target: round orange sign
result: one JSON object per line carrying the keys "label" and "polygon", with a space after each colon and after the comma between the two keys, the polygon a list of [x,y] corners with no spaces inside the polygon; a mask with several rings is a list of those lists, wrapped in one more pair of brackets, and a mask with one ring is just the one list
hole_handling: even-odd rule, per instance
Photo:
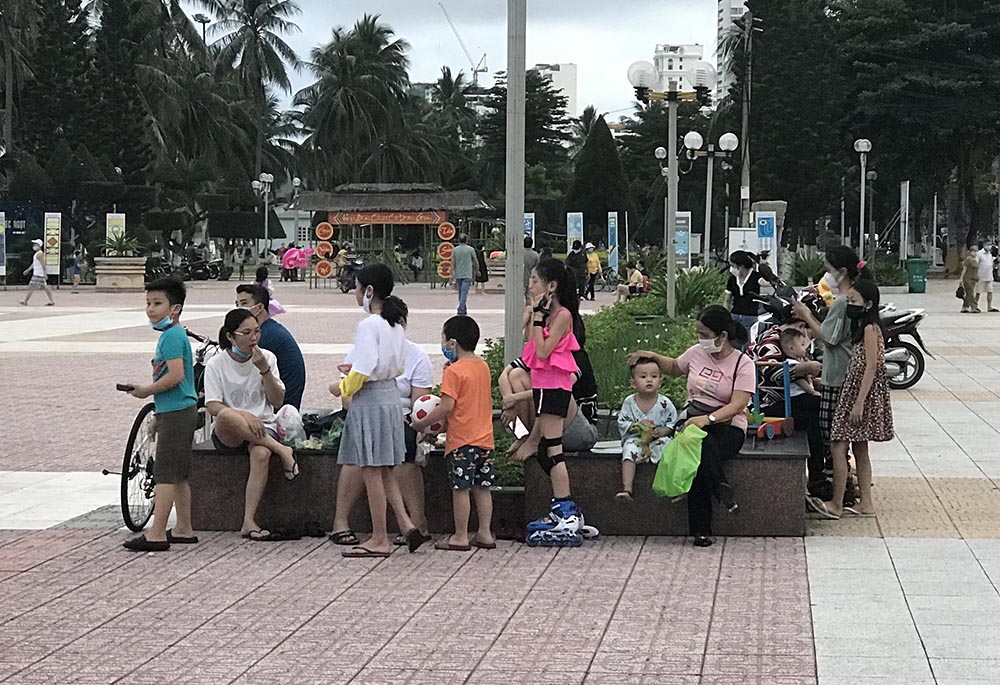
{"label": "round orange sign", "polygon": [[325,240],[318,243],[316,247],[316,252],[320,258],[325,258],[333,254],[334,250],[332,244]]}
{"label": "round orange sign", "polygon": [[438,234],[439,238],[445,241],[450,241],[456,236],[456,227],[450,222],[445,222],[440,224],[438,230]]}
{"label": "round orange sign", "polygon": [[328,222],[322,222],[317,225],[315,230],[317,238],[324,241],[328,240],[333,237],[334,230],[332,225]]}
{"label": "round orange sign", "polygon": [[438,245],[437,252],[438,256],[443,260],[451,260],[454,250],[454,245],[449,242],[444,242]]}
{"label": "round orange sign", "polygon": [[332,274],[333,268],[330,262],[325,260],[320,260],[315,266],[316,275],[322,278],[329,278]]}
{"label": "round orange sign", "polygon": [[443,279],[449,279],[452,274],[452,264],[450,260],[446,260],[439,263],[437,268],[437,272],[439,276]]}

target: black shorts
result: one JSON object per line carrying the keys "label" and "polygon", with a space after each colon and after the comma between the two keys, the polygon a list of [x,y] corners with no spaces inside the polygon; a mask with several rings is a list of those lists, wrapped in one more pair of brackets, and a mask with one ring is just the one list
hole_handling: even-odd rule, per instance
{"label": "black shorts", "polygon": [[568,412],[572,395],[571,391],[560,389],[536,389],[532,390],[534,405],[537,417],[543,414],[565,418],[568,414]]}
{"label": "black shorts", "polygon": [[405,451],[404,463],[415,463],[417,451],[417,443],[418,435],[407,422],[404,426],[404,434],[406,453]]}
{"label": "black shorts", "polygon": [[[250,444],[245,441],[239,445],[234,447],[224,444],[213,429],[211,437],[213,445],[218,452],[222,454],[232,454],[249,453]],[[266,434],[279,441],[277,431],[269,427],[265,427]]]}
{"label": "black shorts", "polygon": [[198,410],[195,405],[181,410],[156,414],[156,440],[155,459],[153,469],[155,482],[163,484],[175,484],[187,481],[190,473],[193,437],[198,421]]}

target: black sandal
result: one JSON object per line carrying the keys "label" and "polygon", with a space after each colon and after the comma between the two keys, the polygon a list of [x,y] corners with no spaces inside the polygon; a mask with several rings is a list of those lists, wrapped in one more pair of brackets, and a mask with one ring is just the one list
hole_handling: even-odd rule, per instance
{"label": "black sandal", "polygon": [[[396,536],[393,540],[393,544],[396,546],[404,546],[409,544],[407,536],[401,533]],[[421,533],[423,536],[423,541],[424,543],[432,541],[434,539],[429,535],[425,535]]]}
{"label": "black sandal", "polygon": [[360,541],[356,534],[350,529],[334,532],[329,535],[329,538],[334,544],[346,546],[355,546],[359,545]]}
{"label": "black sandal", "polygon": [[133,551],[144,552],[153,552],[168,551],[171,544],[167,541],[148,541],[144,534],[124,542],[122,546],[126,549]]}

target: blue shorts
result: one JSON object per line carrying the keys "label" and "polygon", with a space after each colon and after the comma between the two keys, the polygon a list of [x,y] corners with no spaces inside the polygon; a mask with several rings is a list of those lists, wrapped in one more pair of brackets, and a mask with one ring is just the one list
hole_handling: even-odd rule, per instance
{"label": "blue shorts", "polygon": [[[219,439],[215,431],[213,429],[211,437],[213,444],[217,451],[223,454],[230,454],[249,453],[249,443],[244,442],[235,447],[228,446]],[[279,442],[277,433],[274,429],[265,427],[265,432]]]}
{"label": "blue shorts", "polygon": [[450,485],[453,490],[469,489],[475,486],[492,487],[496,479],[493,464],[493,451],[473,446],[463,446],[453,451],[446,456]]}

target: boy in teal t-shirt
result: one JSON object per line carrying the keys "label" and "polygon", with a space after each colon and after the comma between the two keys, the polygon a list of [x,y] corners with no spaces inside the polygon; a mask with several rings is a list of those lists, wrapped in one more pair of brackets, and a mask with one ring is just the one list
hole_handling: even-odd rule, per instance
{"label": "boy in teal t-shirt", "polygon": [[[155,487],[153,525],[147,533],[127,541],[122,545],[127,549],[138,551],[167,551],[171,543],[196,543],[198,539],[193,532],[190,513],[191,497],[188,479],[190,471],[191,449],[198,419],[197,396],[194,382],[193,357],[186,333],[179,321],[186,295],[185,285],[178,278],[167,277],[155,280],[146,285],[146,312],[150,325],[161,334],[154,354],[151,384],[127,384],[129,394],[140,399],[154,396],[156,423],[154,470]],[[176,523],[174,529],[166,530],[171,507],[176,509]]]}

